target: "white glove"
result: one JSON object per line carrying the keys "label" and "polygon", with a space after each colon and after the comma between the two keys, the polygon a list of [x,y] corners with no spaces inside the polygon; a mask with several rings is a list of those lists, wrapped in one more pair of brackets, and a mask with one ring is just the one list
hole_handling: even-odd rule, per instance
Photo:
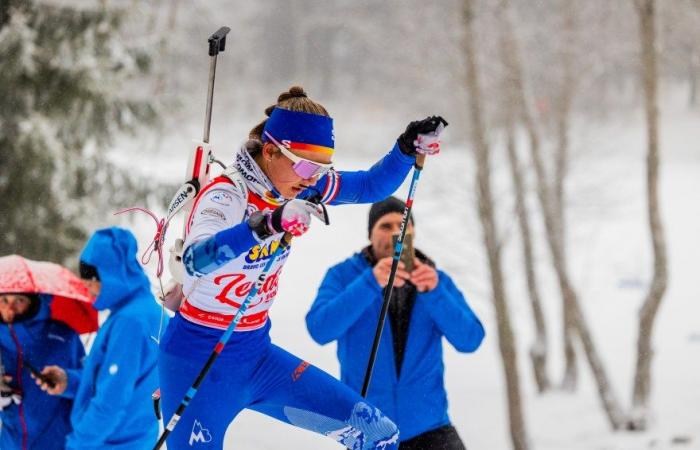
{"label": "white glove", "polygon": [[439,138],[441,133],[448,124],[441,116],[430,116],[423,120],[411,122],[407,127],[405,132],[399,136],[397,141],[400,149],[403,153],[413,157],[417,154],[434,155],[440,152],[440,142]]}
{"label": "white glove", "polygon": [[313,215],[327,224],[327,216],[323,205],[310,202],[305,200],[294,199],[287,202],[273,212],[268,223],[277,232],[287,232],[296,237],[300,236],[308,230]]}
{"label": "white glove", "polygon": [[423,134],[418,134],[415,141],[413,142],[415,147],[416,152],[426,155],[434,155],[440,153],[440,141],[439,137],[445,127],[443,123],[439,123],[437,130]]}
{"label": "white glove", "polygon": [[287,232],[296,237],[300,236],[306,232],[309,228],[312,216],[314,216],[328,225],[328,218],[325,208],[322,204],[318,204],[304,200],[296,199],[292,199],[283,204],[271,213],[263,216],[259,215],[252,215],[248,222],[259,238],[264,239],[274,234]]}

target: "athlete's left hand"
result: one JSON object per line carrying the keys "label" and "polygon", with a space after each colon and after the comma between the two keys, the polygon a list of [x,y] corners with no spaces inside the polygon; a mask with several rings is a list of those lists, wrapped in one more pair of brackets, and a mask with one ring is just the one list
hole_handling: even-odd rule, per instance
{"label": "athlete's left hand", "polygon": [[440,116],[430,116],[423,120],[411,122],[407,127],[405,131],[398,139],[399,148],[405,154],[412,156],[419,154],[428,155],[434,155],[440,152],[440,134],[448,124],[446,120]]}
{"label": "athlete's left hand", "polygon": [[414,265],[415,267],[411,274],[410,282],[415,286],[418,291],[422,293],[431,291],[437,287],[439,279],[437,272],[432,266],[421,262],[418,258],[414,258]]}

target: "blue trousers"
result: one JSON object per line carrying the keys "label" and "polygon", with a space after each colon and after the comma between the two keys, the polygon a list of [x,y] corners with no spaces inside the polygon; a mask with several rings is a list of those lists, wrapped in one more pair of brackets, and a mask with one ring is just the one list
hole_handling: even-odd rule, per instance
{"label": "blue trousers", "polygon": [[[262,413],[287,423],[328,436],[348,448],[355,450],[394,450],[398,448],[398,430],[394,423],[354,391],[333,377],[270,342],[269,325],[261,330],[250,332],[235,333],[213,366],[166,443],[169,450],[192,449],[222,449],[225,432],[238,413],[246,408]],[[163,413],[164,421],[168,421],[200,371],[222,331],[196,325],[177,315],[170,323],[162,341],[159,364]]]}

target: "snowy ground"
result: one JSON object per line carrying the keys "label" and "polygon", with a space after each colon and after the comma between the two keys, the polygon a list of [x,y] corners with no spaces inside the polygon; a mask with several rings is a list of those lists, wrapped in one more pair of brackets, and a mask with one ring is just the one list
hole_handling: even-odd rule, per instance
{"label": "snowy ground", "polygon": [[[653,400],[654,422],[648,433],[611,433],[603,415],[586,363],[579,358],[580,381],[577,393],[556,392],[537,396],[526,351],[532,336],[532,321],[525,290],[515,224],[511,215],[500,222],[506,236],[505,265],[510,306],[519,347],[520,373],[526,419],[534,450],[585,450],[700,449],[700,283],[696,275],[700,243],[700,116],[680,107],[662,111],[662,215],[669,247],[670,283],[654,331]],[[644,136],[641,113],[635,113],[614,124],[588,126],[576,136],[570,190],[572,205],[568,212],[570,267],[584,309],[619,399],[626,409],[630,405],[638,311],[650,278],[651,254],[645,210]],[[453,147],[436,159],[431,159],[421,180],[416,199],[417,244],[455,278],[486,325],[487,338],[476,354],[462,355],[446,345],[446,377],[451,417],[469,449],[510,449],[505,392],[493,312],[473,200],[472,165],[466,149]],[[271,312],[273,341],[335,375],[339,374],[333,345],[319,347],[309,337],[303,321],[325,270],[366,244],[366,206],[344,206],[330,209],[332,227],[314,226],[307,236],[298,239],[285,271],[276,303]],[[333,449],[341,447],[329,440],[252,412],[241,414],[227,432],[226,449]],[[538,253],[550,338],[550,375],[555,382],[561,377],[560,306],[545,247],[540,240]],[[503,199],[509,197],[505,165],[497,165],[498,193]],[[366,167],[372,160],[343,158],[341,154],[339,167],[348,169]],[[143,244],[152,226],[139,219],[135,224]],[[406,196],[406,185],[397,195]]]}

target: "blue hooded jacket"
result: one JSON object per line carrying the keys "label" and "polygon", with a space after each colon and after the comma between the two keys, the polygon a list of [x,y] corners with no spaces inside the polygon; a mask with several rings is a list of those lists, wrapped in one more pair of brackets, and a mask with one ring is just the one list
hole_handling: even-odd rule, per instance
{"label": "blue hooded jacket", "polygon": [[75,396],[71,420],[73,431],[67,438],[67,448],[78,450],[107,449],[120,450],[139,450],[151,447],[157,441],[158,424],[153,411],[151,396],[158,386],[157,363],[157,339],[160,327],[161,311],[150,290],[150,282],[136,258],[137,246],[136,238],[128,231],[117,227],[97,230],[86,245],[80,257],[81,261],[96,267],[102,287],[94,305],[97,310],[110,309],[110,315],[98,332],[82,371],[68,371],[68,387],[63,396]]}
{"label": "blue hooded jacket", "polygon": [[[383,330],[367,398],[398,425],[402,441],[449,423],[447,399],[443,378],[442,339],[443,335],[459,352],[472,352],[478,348],[484,336],[484,328],[448,275],[438,269],[439,285],[430,292],[417,293],[409,324],[409,329],[400,376],[397,376],[392,341],[392,331],[387,319]],[[316,298],[306,317],[307,327],[312,338],[321,345],[337,340],[337,354],[340,364],[342,381],[359,392],[361,389],[382,303],[382,290],[373,275],[372,268],[361,253],[357,253],[349,259],[329,269],[320,287]]]}
{"label": "blue hooded jacket", "polygon": [[[22,393],[22,401],[20,405],[10,404],[0,412],[2,427],[0,434],[0,449],[5,450],[23,449],[52,450],[65,449],[65,437],[71,431],[70,420],[71,407],[73,402],[69,399],[51,396],[42,391],[31,377],[26,363],[39,370],[48,365],[56,365],[73,369],[80,367],[85,353],[83,345],[77,333],[61,322],[50,319],[50,295],[40,295],[38,312],[31,318],[11,324],[0,324],[0,352],[6,374],[12,376],[11,387],[20,389]],[[18,371],[20,353],[22,358],[22,368]]]}

